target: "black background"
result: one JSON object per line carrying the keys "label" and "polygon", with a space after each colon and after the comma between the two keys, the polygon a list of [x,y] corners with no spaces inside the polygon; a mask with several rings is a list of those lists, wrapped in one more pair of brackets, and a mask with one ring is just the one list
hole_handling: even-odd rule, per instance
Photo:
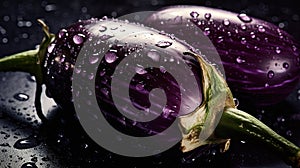
{"label": "black background", "polygon": [[[194,161],[188,156],[183,156],[172,149],[165,154],[145,159],[135,159],[123,158],[110,153],[101,151],[96,154],[92,145],[86,142],[86,138],[81,138],[85,134],[74,130],[81,127],[58,122],[57,126],[63,127],[59,129],[53,127],[41,128],[35,126],[28,117],[36,118],[32,114],[34,110],[32,101],[18,102],[11,101],[11,96],[19,89],[29,95],[33,94],[34,83],[27,80],[28,75],[21,73],[0,73],[0,132],[0,167],[19,167],[27,162],[31,162],[40,167],[143,167],[166,167],[170,166],[177,167],[244,167],[251,166],[282,167],[286,166],[275,154],[260,144],[250,141],[234,141],[230,150],[224,154],[218,153],[218,147],[214,146],[208,149],[200,149],[198,154],[193,153]],[[243,12],[255,17],[271,22],[276,25],[283,24],[283,29],[300,41],[300,6],[291,0],[276,0],[272,1],[244,0],[239,1],[229,0],[220,1],[196,0],[191,1],[185,0],[104,0],[92,0],[88,1],[78,0],[43,1],[29,0],[17,1],[1,0],[0,5],[0,57],[25,50],[32,49],[41,42],[43,35],[41,29],[35,20],[43,19],[50,28],[51,32],[56,33],[60,29],[82,19],[94,17],[112,16],[116,17],[133,12],[155,10],[165,6],[181,4],[188,5],[198,5],[223,9],[239,13]],[[241,101],[241,107],[259,118],[282,135],[299,144],[300,137],[299,132],[300,123],[298,93],[297,89],[284,101],[274,106],[256,109],[245,105]],[[47,133],[39,146],[30,150],[15,150],[12,145],[20,138],[36,133]],[[8,113],[17,112],[23,113],[27,115],[21,119]],[[60,136],[64,143],[56,144]],[[52,111],[58,110],[54,108]]]}

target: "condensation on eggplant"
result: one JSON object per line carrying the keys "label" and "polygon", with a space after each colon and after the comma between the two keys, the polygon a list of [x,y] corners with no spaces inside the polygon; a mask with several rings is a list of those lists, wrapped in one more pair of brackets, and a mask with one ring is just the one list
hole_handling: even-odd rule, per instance
{"label": "condensation on eggplant", "polygon": [[[240,102],[251,102],[260,105],[268,105],[280,102],[289,95],[298,83],[300,74],[300,55],[299,44],[293,37],[283,30],[271,23],[249,16],[244,13],[235,13],[213,8],[197,6],[172,6],[160,10],[151,15],[145,20],[144,24],[174,35],[177,37],[189,40],[186,36],[190,36],[192,38],[194,34],[202,33],[210,39],[216,48],[221,58],[225,70],[226,78],[229,86],[233,92],[235,97],[246,100]],[[200,43],[194,43],[193,46],[198,49],[209,59],[212,49]],[[183,30],[191,30],[191,34],[182,34]]]}

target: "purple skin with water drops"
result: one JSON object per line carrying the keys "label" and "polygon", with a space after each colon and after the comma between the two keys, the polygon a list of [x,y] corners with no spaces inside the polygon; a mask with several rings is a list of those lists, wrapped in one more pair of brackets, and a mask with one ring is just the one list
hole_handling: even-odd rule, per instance
{"label": "purple skin with water drops", "polygon": [[[156,12],[149,16],[143,24],[172,34],[181,39],[187,39],[186,34],[181,34],[182,29],[186,29],[184,32],[191,28],[184,26],[188,24],[199,28],[211,41],[215,47],[220,57],[225,70],[226,80],[235,97],[246,100],[245,102],[250,102],[257,105],[268,105],[278,103],[288,96],[298,83],[300,75],[300,53],[299,44],[293,37],[283,30],[271,23],[249,16],[244,13],[239,14],[219,9],[197,6],[175,6],[167,7]],[[209,54],[213,49],[200,43],[192,45],[201,51]],[[197,33],[197,29],[191,29],[192,33]]]}
{"label": "purple skin with water drops", "polygon": [[[68,112],[72,112],[74,106],[72,100],[72,75],[74,70],[74,66],[78,55],[83,45],[90,36],[91,38],[94,34],[88,31],[85,27],[94,22],[98,22],[97,18],[92,20],[81,21],[72,25],[67,28],[63,29],[55,36],[48,31],[47,26],[43,24],[46,37],[42,43],[39,50],[35,50],[27,51],[6,57],[0,60],[0,71],[21,71],[28,72],[37,77],[37,82],[36,107],[40,106],[39,98],[40,94],[39,85],[46,84],[48,95],[54,98],[57,104],[64,108]],[[228,102],[223,114],[217,127],[213,138],[227,139],[231,135],[249,136],[257,140],[265,143],[280,154],[287,163],[295,167],[300,167],[300,148],[276,133],[268,127],[252,116],[235,108],[234,105],[232,95],[225,82],[220,76],[216,75],[217,71],[211,66],[195,55],[191,53],[186,55],[192,56],[191,62],[200,61],[201,68],[195,66],[203,72],[205,72],[217,79],[220,83],[213,83],[218,86],[220,85],[224,86],[228,94]],[[296,61],[299,56],[289,56],[282,61],[288,62],[287,71],[295,75],[299,75],[299,66]],[[258,76],[260,80],[265,80],[269,81],[269,85],[273,84],[269,78],[275,81],[280,81],[278,72],[274,64],[274,75],[267,74],[272,69],[264,69],[264,73],[253,75]],[[216,47],[222,48],[221,52],[235,43],[241,46],[234,51],[244,50],[244,44],[240,44],[240,36],[232,35],[235,40],[222,43]],[[228,64],[223,64],[226,66],[232,66],[232,71],[240,73],[245,71],[237,71],[243,68],[236,68],[236,57],[232,56],[232,59],[229,55],[230,60]],[[265,93],[267,98],[271,93],[277,95],[275,91],[269,92],[269,88],[278,89],[275,87],[262,87],[266,90],[258,89],[257,95]],[[273,26],[262,21],[252,19],[251,23],[258,22],[264,25],[264,32],[269,32]],[[211,33],[213,32],[217,35],[224,35],[223,29],[219,29],[216,27],[210,27]],[[252,69],[257,69],[261,66],[258,59],[254,59],[248,68],[252,66]],[[271,31],[268,35],[271,44],[279,44],[274,42],[277,39]],[[205,99],[208,91],[213,91],[201,89],[204,96],[201,106],[211,100]],[[254,51],[249,49],[236,55],[243,56]],[[284,53],[288,51],[288,54],[293,53],[292,48],[285,51],[281,50],[275,54]],[[260,58],[260,59],[270,64],[272,57]],[[203,129],[197,125],[190,130],[197,131]],[[294,41],[288,40],[279,47],[285,46],[289,42],[293,44]],[[42,117],[41,111],[37,110],[44,122],[47,122],[47,119]],[[217,41],[226,42],[225,38],[222,40],[216,35]],[[211,68],[212,71],[204,71],[202,65],[206,68]],[[273,48],[265,51],[262,53],[271,53]],[[187,141],[198,137],[186,137]],[[232,25],[235,19],[228,19]],[[238,28],[241,25],[236,23],[234,28]],[[232,13],[224,12],[224,17]],[[287,75],[281,75],[286,81]],[[240,23],[240,18],[237,18],[235,21]],[[175,49],[179,54],[187,51],[178,51]],[[209,143],[219,143],[213,140]],[[119,51],[120,56],[125,53]],[[223,24],[219,19],[217,23]],[[206,78],[202,78],[202,84]],[[206,81],[206,84],[210,85],[210,82]],[[292,82],[287,85],[295,85]],[[112,118],[118,120],[118,116]],[[254,80],[259,83],[258,78]],[[211,79],[210,79],[212,83],[216,81]],[[157,124],[165,125],[165,123],[159,123]],[[237,81],[238,86],[242,85]],[[196,17],[196,13],[191,14]],[[207,18],[212,17],[207,14]],[[292,37],[287,35],[288,39]],[[266,75],[270,77],[265,79]],[[252,86],[261,86],[257,84]],[[284,93],[287,94],[287,88]],[[226,48],[225,44],[229,44]],[[291,81],[295,80],[291,77]],[[281,32],[285,35],[287,33]],[[240,58],[242,60],[247,58]],[[181,149],[186,152],[184,148]],[[272,37],[276,38],[272,40]],[[142,41],[145,39],[139,39]]]}

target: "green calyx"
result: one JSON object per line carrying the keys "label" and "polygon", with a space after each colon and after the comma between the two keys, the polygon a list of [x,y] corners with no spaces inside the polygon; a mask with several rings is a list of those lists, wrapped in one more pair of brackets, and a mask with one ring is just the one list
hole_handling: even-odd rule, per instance
{"label": "green calyx", "polygon": [[194,56],[198,61],[200,65],[202,72],[202,89],[203,97],[202,104],[191,113],[185,116],[181,116],[179,119],[180,123],[180,127],[182,131],[183,137],[181,144],[182,150],[183,152],[187,152],[192,150],[200,146],[207,144],[223,143],[228,144],[229,142],[229,138],[218,138],[214,136],[214,130],[218,124],[223,113],[224,109],[231,107],[231,108],[235,108],[234,101],[231,92],[224,79],[216,69],[212,65],[205,61],[202,57],[189,52],[183,54]]}
{"label": "green calyx", "polygon": [[213,66],[205,61],[202,57],[192,53],[183,53],[194,56],[197,58],[202,70],[202,84],[203,100],[201,105],[191,113],[185,116],[181,116],[179,119],[183,138],[181,143],[182,151],[187,152],[192,150],[200,146],[208,144],[226,144],[221,151],[225,151],[229,148],[230,138],[248,137],[266,144],[273,150],[279,153],[286,162],[288,164],[294,167],[300,168],[300,148],[275,132],[259,120],[247,113],[237,109],[235,106],[232,94],[225,80]]}

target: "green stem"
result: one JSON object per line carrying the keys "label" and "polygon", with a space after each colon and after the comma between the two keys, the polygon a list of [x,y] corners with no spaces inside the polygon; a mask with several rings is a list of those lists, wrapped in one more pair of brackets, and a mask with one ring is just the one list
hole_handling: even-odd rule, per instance
{"label": "green stem", "polygon": [[240,110],[233,108],[226,109],[221,118],[220,122],[215,130],[216,136],[220,137],[225,138],[231,137],[239,135],[239,137],[244,137],[240,135],[242,135],[253,138],[266,144],[276,151],[280,153],[287,163],[294,167],[300,167],[300,148],[288,140],[281,136],[275,132],[270,128],[254,117]]}
{"label": "green stem", "polygon": [[2,72],[9,71],[18,71],[27,72],[34,76],[39,75],[41,75],[40,69],[41,69],[39,64],[38,63],[38,50],[28,50],[30,51],[26,51],[9,56],[6,56],[0,59],[0,71],[4,71]]}

